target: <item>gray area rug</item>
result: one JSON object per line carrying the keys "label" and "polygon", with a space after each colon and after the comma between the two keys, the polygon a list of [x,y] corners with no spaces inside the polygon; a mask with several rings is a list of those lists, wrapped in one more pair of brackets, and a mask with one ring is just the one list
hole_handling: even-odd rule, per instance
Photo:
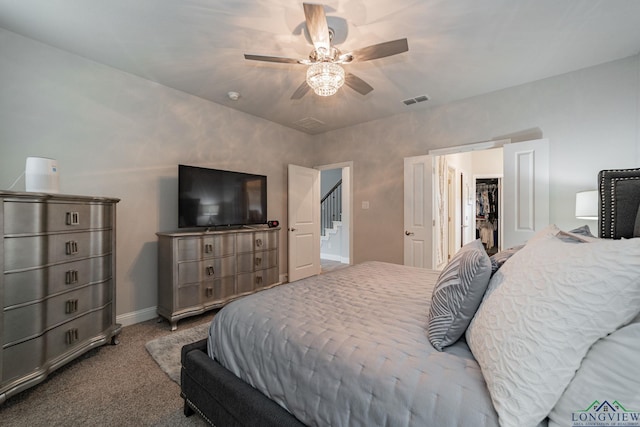
{"label": "gray area rug", "polygon": [[152,357],[164,372],[176,383],[180,384],[181,356],[181,348],[185,345],[206,338],[208,334],[209,323],[205,323],[191,328],[180,331],[176,331],[164,336],[157,338],[146,343],[145,347]]}

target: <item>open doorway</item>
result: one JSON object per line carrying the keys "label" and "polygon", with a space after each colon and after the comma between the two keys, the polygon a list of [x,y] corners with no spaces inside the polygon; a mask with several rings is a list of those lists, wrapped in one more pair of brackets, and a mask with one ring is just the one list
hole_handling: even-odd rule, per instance
{"label": "open doorway", "polygon": [[450,166],[455,170],[455,178],[463,180],[451,187],[462,193],[452,198],[463,206],[456,206],[454,223],[455,241],[463,245],[475,239],[475,198],[475,180],[468,177],[501,177],[501,219],[498,223],[498,250],[522,244],[549,224],[549,140],[540,139],[513,143],[508,140],[491,141],[444,149],[431,150],[428,155],[417,156],[405,158],[404,177],[404,263],[415,267],[441,269],[446,263],[448,245],[446,239],[449,234],[445,213],[448,207],[446,179]]}
{"label": "open doorway", "polygon": [[348,162],[319,167],[321,184],[321,195],[320,220],[321,224],[320,239],[320,253],[321,271],[325,272],[348,266],[351,260],[352,246],[352,219],[351,211],[352,207],[351,196],[352,192],[351,185],[352,163]]}
{"label": "open doorway", "polygon": [[503,172],[503,145],[506,141],[496,141],[488,143],[475,144],[471,146],[453,147],[449,149],[433,150],[427,155],[405,158],[404,241],[404,264],[423,268],[442,269],[453,255],[463,246],[475,239],[475,176],[488,174],[501,176]]}
{"label": "open doorway", "polygon": [[[488,149],[446,154],[436,157],[436,164],[444,165],[437,172],[445,175],[447,180],[457,180],[449,185],[453,191],[440,200],[434,198],[434,203],[440,203],[445,202],[451,215],[441,223],[446,232],[436,234],[436,238],[443,235],[448,237],[449,243],[445,247],[447,252],[446,256],[442,257],[443,261],[450,259],[462,246],[480,237],[489,254],[495,253],[501,248],[502,222],[500,216],[501,188],[498,184],[503,176],[503,147],[497,147]],[[442,243],[435,247],[443,247]]]}
{"label": "open doorway", "polygon": [[[486,212],[482,210],[487,204],[479,203],[476,196],[478,189],[476,183],[476,178],[501,178],[503,173],[503,147],[497,147],[488,149],[439,154],[434,155],[435,174],[438,182],[444,183],[434,191],[432,201],[438,214],[434,220],[436,230],[434,234],[435,244],[435,269],[442,269],[461,247],[479,237],[481,231],[487,244],[491,243],[491,250],[496,252],[499,247],[499,239],[490,242],[488,228],[489,224],[495,224],[495,228],[490,235],[501,234],[502,223],[491,217],[491,223]],[[480,216],[481,220],[476,219]],[[483,229],[478,228],[482,225]],[[485,222],[485,213],[487,217]]]}

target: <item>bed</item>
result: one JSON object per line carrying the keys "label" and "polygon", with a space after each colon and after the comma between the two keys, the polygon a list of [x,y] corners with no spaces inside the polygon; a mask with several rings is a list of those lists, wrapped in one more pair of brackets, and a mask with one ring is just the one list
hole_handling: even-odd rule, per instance
{"label": "bed", "polygon": [[[582,229],[563,231],[551,225],[524,245],[488,258],[476,242],[465,246],[441,273],[380,262],[369,262],[267,290],[229,304],[214,317],[208,338],[182,348],[181,394],[185,401],[185,415],[197,414],[214,426],[507,426],[566,425],[583,417],[596,417],[610,405],[614,413],[636,414],[640,409],[640,372],[633,376],[640,350],[640,239],[630,239],[640,233],[636,220],[640,198],[640,170],[603,170],[599,175],[600,210],[599,239]],[[595,311],[590,305],[604,302],[608,306]],[[603,367],[624,366],[623,372]],[[597,262],[606,268],[591,269]]]}

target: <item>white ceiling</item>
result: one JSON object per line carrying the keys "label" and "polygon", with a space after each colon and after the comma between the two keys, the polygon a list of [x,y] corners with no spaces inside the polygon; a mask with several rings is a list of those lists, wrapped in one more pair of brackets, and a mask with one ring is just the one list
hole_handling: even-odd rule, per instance
{"label": "white ceiling", "polygon": [[[344,86],[334,97],[322,98],[310,91],[301,100],[293,101],[289,98],[304,79],[306,66],[297,64],[276,64],[244,60],[243,53],[306,58],[312,48],[301,29],[304,23],[303,1],[279,0],[0,0],[0,27],[175,89],[309,133],[319,133],[379,118],[421,109],[564,73],[637,54],[640,50],[640,0],[327,0],[324,4],[329,23],[336,33],[334,42],[343,52],[404,37],[408,39],[409,51],[392,57],[346,65],[347,70],[371,84],[375,90],[364,97]],[[402,100],[428,94],[429,101],[406,107]],[[227,98],[229,90],[241,93],[237,102]],[[308,123],[306,128],[295,123]]]}

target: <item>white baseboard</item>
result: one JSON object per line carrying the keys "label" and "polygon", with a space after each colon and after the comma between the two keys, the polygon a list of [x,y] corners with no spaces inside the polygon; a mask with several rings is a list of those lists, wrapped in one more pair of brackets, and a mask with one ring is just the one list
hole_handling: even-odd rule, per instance
{"label": "white baseboard", "polygon": [[116,322],[123,326],[128,326],[156,318],[158,316],[157,311],[157,307],[154,306],[133,312],[120,315],[116,316]]}

